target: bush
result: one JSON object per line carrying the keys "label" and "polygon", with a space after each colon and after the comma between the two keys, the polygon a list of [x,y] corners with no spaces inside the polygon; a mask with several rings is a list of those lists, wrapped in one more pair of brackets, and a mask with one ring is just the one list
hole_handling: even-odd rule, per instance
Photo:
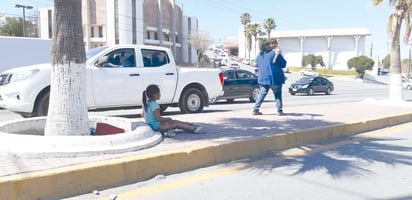
{"label": "bush", "polygon": [[370,58],[366,56],[358,56],[360,57],[355,57],[351,59],[348,60],[347,63],[348,68],[350,69],[354,68],[355,70],[358,74],[361,79],[363,79],[366,70],[372,70],[374,65],[374,61]]}

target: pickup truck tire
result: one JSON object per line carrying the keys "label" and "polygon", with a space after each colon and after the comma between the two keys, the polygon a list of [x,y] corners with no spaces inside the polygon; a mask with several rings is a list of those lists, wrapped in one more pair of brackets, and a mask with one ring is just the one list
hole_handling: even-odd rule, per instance
{"label": "pickup truck tire", "polygon": [[205,102],[203,102],[205,98],[200,90],[199,90],[195,88],[190,88],[186,90],[185,90],[182,95],[179,102],[179,107],[182,113],[197,113],[202,112],[203,108],[204,108]]}
{"label": "pickup truck tire", "polygon": [[50,92],[49,91],[45,91],[41,93],[36,100],[36,101],[33,112],[32,116],[34,117],[41,116],[47,116],[48,111],[49,101]]}

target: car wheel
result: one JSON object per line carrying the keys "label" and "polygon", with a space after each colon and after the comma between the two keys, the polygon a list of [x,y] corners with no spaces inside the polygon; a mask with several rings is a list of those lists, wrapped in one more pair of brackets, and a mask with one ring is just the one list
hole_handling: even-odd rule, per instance
{"label": "car wheel", "polygon": [[47,116],[49,104],[49,101],[50,91],[48,90],[41,93],[40,94],[37,98],[35,104],[32,116],[34,117],[41,116]]}
{"label": "car wheel", "polygon": [[195,88],[190,88],[186,90],[185,90],[182,95],[179,102],[179,107],[182,113],[198,113],[202,111],[204,107],[205,103],[202,101],[204,101],[204,97],[201,91]]}
{"label": "car wheel", "polygon": [[311,88],[309,89],[307,94],[309,95],[313,95],[314,93],[313,89]]}
{"label": "car wheel", "polygon": [[234,101],[234,99],[227,99],[226,101],[229,103],[233,103]]}
{"label": "car wheel", "polygon": [[330,95],[331,93],[331,88],[328,87],[326,92],[325,93],[326,95]]}
{"label": "car wheel", "polygon": [[291,95],[295,95],[297,93],[291,92],[290,93]]}
{"label": "car wheel", "polygon": [[252,102],[253,103],[254,101],[255,103],[259,95],[260,91],[259,87],[255,87],[252,91],[252,93],[249,99],[251,103]]}

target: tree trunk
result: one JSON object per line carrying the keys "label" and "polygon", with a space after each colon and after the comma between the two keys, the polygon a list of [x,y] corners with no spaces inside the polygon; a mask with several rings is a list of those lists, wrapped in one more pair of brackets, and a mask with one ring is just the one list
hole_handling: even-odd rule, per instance
{"label": "tree trunk", "polygon": [[88,116],[86,98],[86,87],[85,48],[83,39],[82,18],[81,13],[82,5],[81,0],[54,0],[54,28],[52,50],[51,82],[49,107],[45,131],[45,136],[66,135],[89,135]]}
{"label": "tree trunk", "polygon": [[402,84],[400,56],[400,33],[401,25],[402,21],[400,17],[398,16],[395,21],[391,36],[391,45],[390,66],[390,75],[389,100],[392,101],[403,101],[403,93]]}

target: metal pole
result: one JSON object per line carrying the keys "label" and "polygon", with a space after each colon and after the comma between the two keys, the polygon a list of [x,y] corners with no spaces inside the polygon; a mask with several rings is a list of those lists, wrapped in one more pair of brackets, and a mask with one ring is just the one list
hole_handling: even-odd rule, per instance
{"label": "metal pole", "polygon": [[27,36],[26,35],[25,19],[25,9],[28,8],[26,9],[31,9],[34,7],[30,6],[29,6],[17,4],[14,6],[17,8],[22,8],[23,10],[23,37]]}

